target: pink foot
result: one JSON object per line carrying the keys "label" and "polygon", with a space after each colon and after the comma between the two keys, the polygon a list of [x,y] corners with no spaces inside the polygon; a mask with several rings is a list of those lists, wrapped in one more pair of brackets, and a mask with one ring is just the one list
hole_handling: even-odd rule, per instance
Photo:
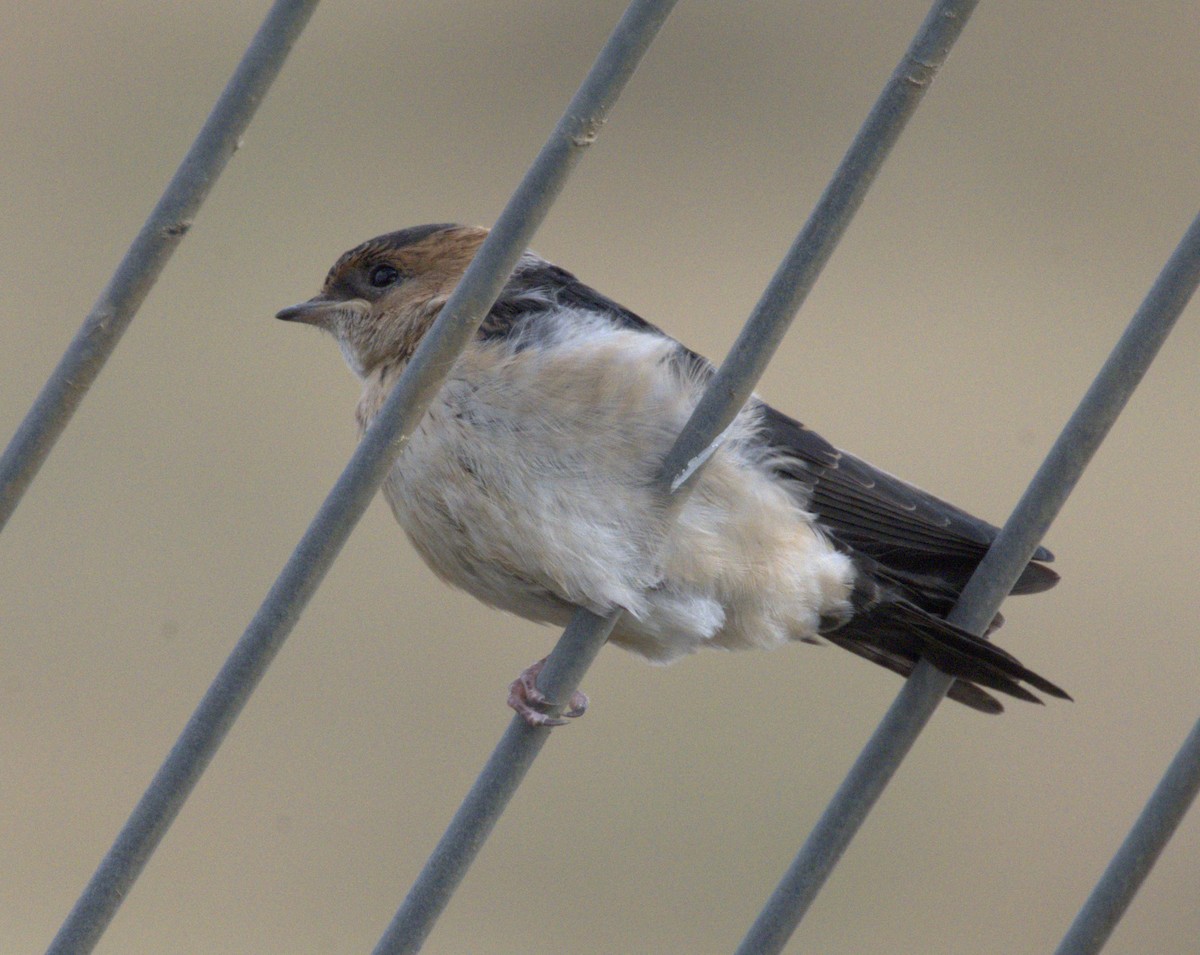
{"label": "pink foot", "polygon": [[536,679],[546,662],[545,657],[525,669],[509,687],[508,703],[531,727],[564,725],[570,719],[579,717],[585,712],[589,702],[587,696],[578,690],[572,694],[568,706],[560,716],[551,716],[548,712],[554,705],[536,685]]}

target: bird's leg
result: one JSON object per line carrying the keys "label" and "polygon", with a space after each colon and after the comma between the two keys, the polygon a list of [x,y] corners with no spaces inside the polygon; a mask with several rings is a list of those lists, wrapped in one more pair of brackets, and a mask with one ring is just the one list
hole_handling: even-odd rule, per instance
{"label": "bird's leg", "polygon": [[587,696],[578,690],[572,693],[568,706],[559,717],[551,716],[547,711],[554,705],[536,685],[536,679],[547,660],[543,658],[522,671],[509,687],[508,705],[513,709],[532,727],[564,725],[568,719],[579,717],[585,712],[589,702]]}

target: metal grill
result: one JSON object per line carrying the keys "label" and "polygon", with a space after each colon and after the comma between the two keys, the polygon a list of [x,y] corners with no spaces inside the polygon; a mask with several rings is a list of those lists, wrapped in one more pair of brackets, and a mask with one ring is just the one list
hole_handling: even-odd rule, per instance
{"label": "metal grill", "polygon": [[[441,383],[447,357],[462,349],[545,216],[571,170],[595,142],[617,97],[671,10],[673,2],[632,2],[550,138],[502,213],[483,248],[377,421],[360,445],[52,944],[50,952],[88,952],[95,946],[374,496],[388,466]],[[8,519],[180,241],[316,5],[281,1],[275,5],[178,172],[0,460],[0,527]],[[720,434],[754,386],[976,4],[941,1],[930,12],[732,348],[714,384],[662,469],[663,488],[686,490],[689,463]],[[1036,475],[950,619],[969,629],[982,630],[1049,527],[1200,282],[1200,223],[1197,218],[1176,248]],[[900,693],[740,945],[740,954],[780,951],[946,692],[950,680],[923,665]],[[549,736],[514,719],[375,950],[380,953],[418,951]],[[1190,737],[1058,950],[1062,954],[1099,950],[1200,786],[1199,728]],[[553,653],[540,682],[553,698],[563,698],[579,684],[614,623],[580,610]]]}

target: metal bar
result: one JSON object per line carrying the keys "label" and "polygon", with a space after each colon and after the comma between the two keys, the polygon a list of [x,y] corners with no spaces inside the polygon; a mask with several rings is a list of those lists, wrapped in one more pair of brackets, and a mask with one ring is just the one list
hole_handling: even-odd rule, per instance
{"label": "metal bar", "polygon": [[[420,949],[547,739],[549,727],[533,728],[515,716],[373,951],[378,955],[415,952]],[[602,91],[613,82],[612,73],[620,71],[623,86],[676,2],[636,0],[627,9],[562,120],[589,115],[588,102],[611,104],[620,87],[608,94]],[[578,608],[538,677],[538,686],[549,699],[565,701],[579,684],[615,626],[620,611],[603,617]],[[594,139],[604,119],[599,114],[566,138],[576,146],[586,146]]]}
{"label": "metal bar", "polygon": [[1054,955],[1093,955],[1102,949],[1184,817],[1200,788],[1200,721],[1198,721],[1179,750],[1132,828],[1056,950]]}
{"label": "metal bar", "polygon": [[[695,413],[720,433],[735,417],[791,323],[773,325],[763,317],[778,311],[793,317],[802,305],[907,122],[915,110],[979,0],[944,0],[935,4],[883,90],[805,224],[731,350],[726,362],[746,362],[754,369],[745,392],[736,403],[726,404],[722,387],[709,387]],[[675,446],[667,462],[673,485],[685,479],[691,463],[703,459],[707,447],[698,431]],[[760,348],[758,340],[768,327],[772,338]]]}
{"label": "metal bar", "polygon": [[[1157,354],[1200,281],[1200,215],[1193,222],[1093,382],[947,619],[959,626],[980,634],[994,615]],[[781,951],[837,862],[951,684],[951,679],[923,661],[898,695],[741,944],[737,955],[762,955]]]}
{"label": "metal bar", "polygon": [[[929,17],[774,276],[664,462],[659,475],[660,486],[677,507],[725,430],[740,411],[859,206],[878,171],[975,4],[962,1],[937,5]],[[375,950],[373,955],[397,955],[418,951],[499,818],[550,730],[532,728],[516,717],[448,827]],[[616,614],[604,618],[578,610],[538,678],[538,686],[549,699],[565,701],[576,688],[616,622]]]}
{"label": "metal bar", "polygon": [[318,0],[276,0],[177,171],[0,458],[0,530],[4,526],[112,352],[173,253],[191,227],[194,217],[234,152],[254,114],[316,6]]}
{"label": "metal bar", "polygon": [[[375,955],[410,955],[419,951],[476,857],[550,735],[550,727],[531,727],[519,716],[514,717],[374,950]],[[601,617],[582,609],[576,611],[539,676],[538,686],[554,699],[566,699],[578,684],[613,629],[619,613]]]}
{"label": "metal bar", "polygon": [[358,447],[244,633],[206,693],[49,948],[51,955],[91,951],[177,814],[375,493],[457,357],[478,327],[575,165],[597,136],[619,94],[675,0],[639,0],[633,3],[522,181]]}

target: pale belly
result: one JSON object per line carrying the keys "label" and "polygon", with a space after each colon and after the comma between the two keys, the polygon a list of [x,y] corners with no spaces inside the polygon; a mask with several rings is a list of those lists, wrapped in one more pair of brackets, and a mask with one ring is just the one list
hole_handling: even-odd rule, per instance
{"label": "pale belly", "polygon": [[[469,363],[449,382],[386,479],[385,492],[398,520],[424,559],[439,576],[489,604],[532,620],[564,624],[575,605],[600,613],[625,610],[612,641],[657,662],[666,662],[706,646],[739,649],[814,637],[822,620],[847,616],[854,568],[814,529],[807,514],[749,449],[752,420],[740,420],[713,456],[677,517],[671,521],[653,484],[656,468],[693,406],[698,389],[666,377],[661,364],[621,343],[615,355],[600,354],[594,344],[582,355],[564,353],[557,365],[545,356],[515,355],[500,363]],[[636,346],[656,346],[640,334]]]}

